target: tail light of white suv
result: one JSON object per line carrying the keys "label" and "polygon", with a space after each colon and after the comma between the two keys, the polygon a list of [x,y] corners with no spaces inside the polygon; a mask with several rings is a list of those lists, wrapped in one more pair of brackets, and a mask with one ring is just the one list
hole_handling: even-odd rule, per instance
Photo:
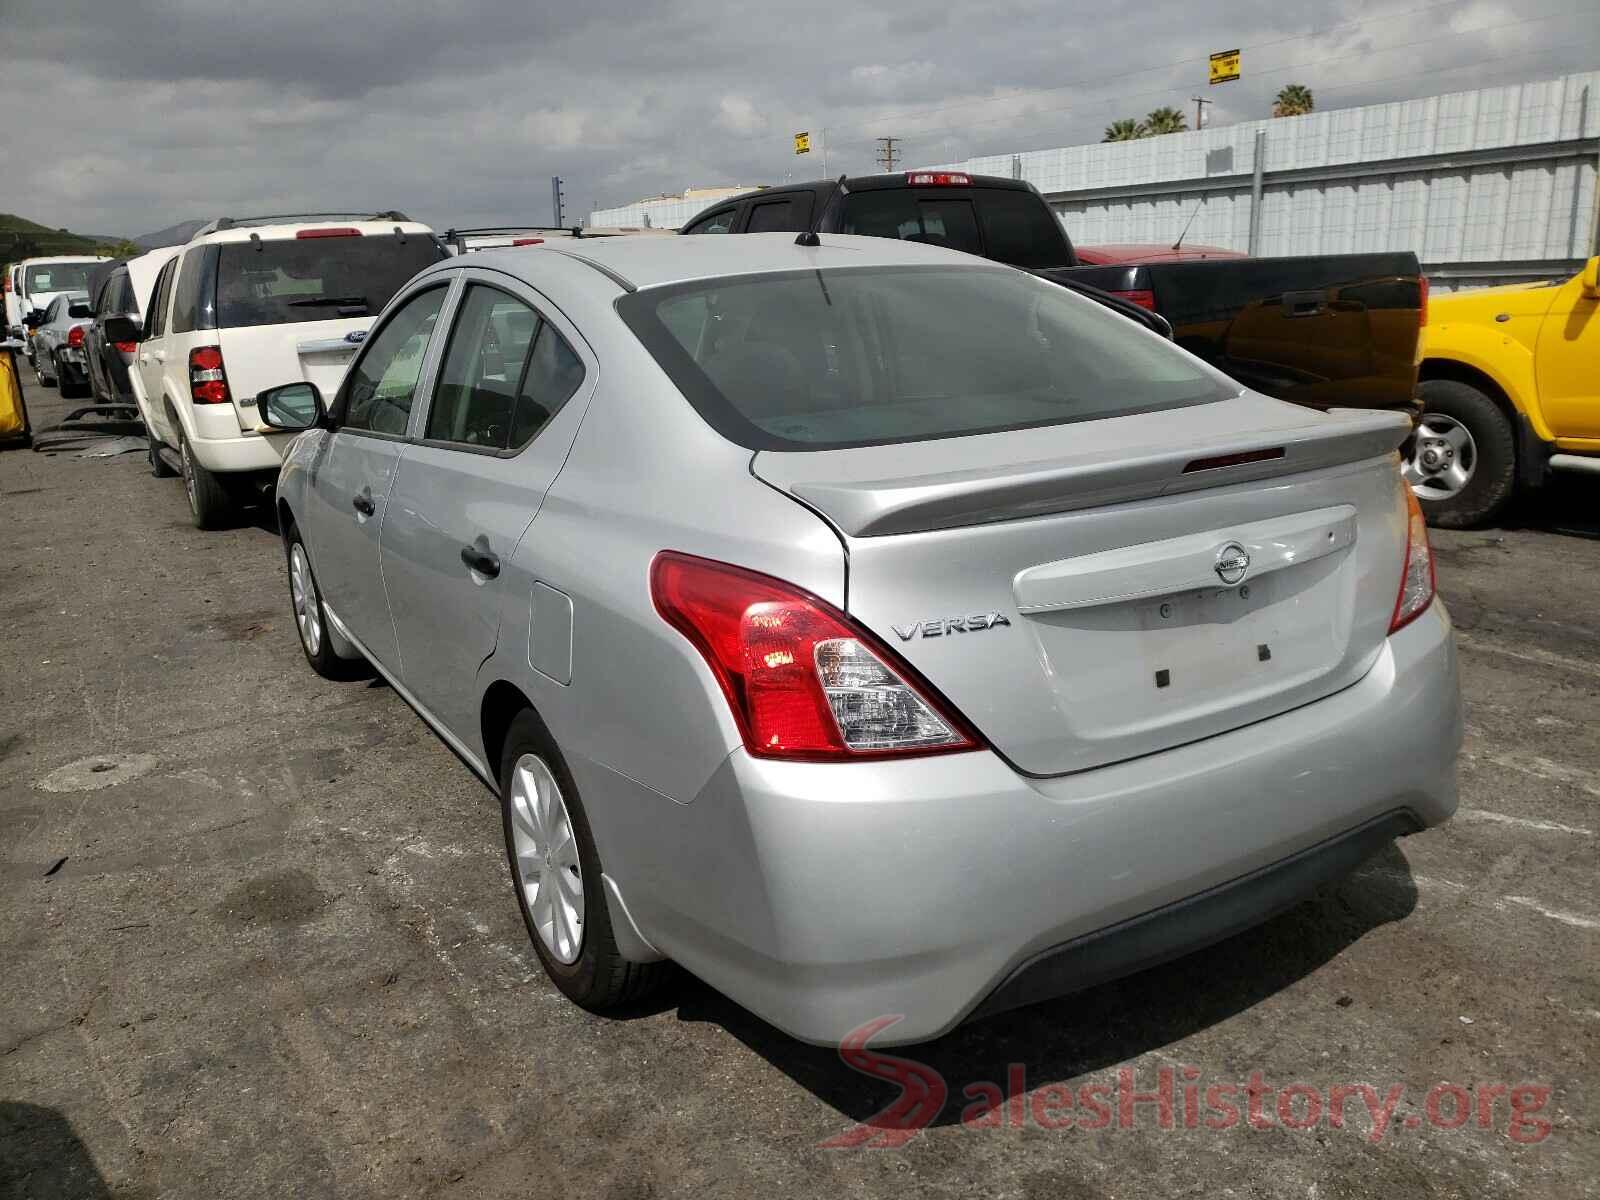
{"label": "tail light of white suv", "polygon": [[775,578],[727,564],[674,552],[661,552],[651,566],[651,592],[658,613],[700,650],[725,694],[749,752],[760,757],[827,762],[946,753],[980,748],[982,741],[953,708],[880,641],[821,598]]}
{"label": "tail light of white suv", "polygon": [[227,404],[231,400],[221,348],[217,346],[201,346],[190,349],[188,363],[190,388],[193,401],[197,404]]}

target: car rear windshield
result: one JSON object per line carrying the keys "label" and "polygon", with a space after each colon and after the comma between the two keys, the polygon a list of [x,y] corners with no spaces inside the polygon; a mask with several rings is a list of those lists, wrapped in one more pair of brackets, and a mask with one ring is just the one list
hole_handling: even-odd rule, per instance
{"label": "car rear windshield", "polygon": [[71,291],[87,291],[89,273],[97,264],[93,262],[74,262],[70,263],[55,263],[26,268],[26,291],[31,294]]}
{"label": "car rear windshield", "polygon": [[620,315],[704,418],[730,440],[752,449],[817,450],[961,436],[1114,417],[1219,400],[1239,390],[1157,336],[1102,306],[1019,271],[1002,267],[847,268],[750,276],[642,290],[617,301]]}
{"label": "car rear windshield", "polygon": [[216,326],[226,328],[328,320],[376,314],[408,279],[442,256],[432,237],[411,234],[404,236],[356,236],[225,243],[220,246],[216,288]]}

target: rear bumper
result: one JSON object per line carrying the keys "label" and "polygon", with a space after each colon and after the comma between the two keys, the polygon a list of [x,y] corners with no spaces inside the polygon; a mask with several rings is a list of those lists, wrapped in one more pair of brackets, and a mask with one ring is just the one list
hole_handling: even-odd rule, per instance
{"label": "rear bumper", "polygon": [[276,471],[281,467],[283,448],[294,434],[266,435],[240,433],[236,411],[231,405],[195,406],[193,413],[193,429],[186,429],[192,453],[200,464],[213,473],[230,473],[256,471]]}
{"label": "rear bumper", "polygon": [[605,846],[640,931],[652,945],[774,1024],[801,1039],[829,1045],[876,1016],[902,1014],[881,1042],[916,1042],[940,1035],[967,1017],[1061,994],[1186,953],[1264,919],[1355,864],[1392,836],[1444,821],[1456,807],[1455,759],[1462,732],[1456,658],[1448,615],[1438,604],[1391,639],[1365,678],[1334,696],[1229,733],[1113,766],[1047,779],[1026,779],[989,751],[873,765],[771,763],[735,751],[696,799],[650,823],[649,845]]}

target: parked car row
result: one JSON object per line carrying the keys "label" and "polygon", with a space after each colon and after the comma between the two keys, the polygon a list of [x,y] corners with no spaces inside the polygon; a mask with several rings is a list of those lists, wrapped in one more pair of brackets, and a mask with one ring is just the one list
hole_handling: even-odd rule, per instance
{"label": "parked car row", "polygon": [[[577,1004],[608,1011],[657,985],[671,959],[797,1038],[834,1044],[875,1017],[902,1014],[878,1041],[923,1041],[967,1019],[1089,986],[1229,936],[1351,869],[1390,840],[1449,818],[1462,728],[1453,644],[1420,508],[1396,453],[1413,431],[1406,405],[1319,409],[1262,395],[1183,343],[1165,317],[1036,263],[1028,271],[930,243],[939,202],[973,203],[985,249],[1015,235],[983,203],[915,186],[888,237],[809,226],[742,237],[561,238],[458,255],[401,215],[222,220],[126,274],[139,314],[96,315],[96,339],[133,348],[127,383],[150,430],[154,471],[181,470],[196,524],[219,525],[242,499],[268,499],[281,533],[291,613],[306,661],[322,677],[380,674],[499,796],[513,891],[545,973]],[[1415,272],[1358,303],[1410,314],[1412,370],[1420,300]],[[97,295],[117,297],[114,267]]]}

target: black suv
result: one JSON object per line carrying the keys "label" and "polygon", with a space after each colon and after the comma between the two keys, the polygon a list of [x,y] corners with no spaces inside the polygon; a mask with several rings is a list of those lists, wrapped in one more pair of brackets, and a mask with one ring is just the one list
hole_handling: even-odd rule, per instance
{"label": "black suv", "polygon": [[682,227],[683,234],[749,233],[810,230],[815,222],[818,232],[856,234],[922,242],[969,253],[1027,269],[1073,267],[1079,264],[1062,225],[1032,185],[1020,180],[947,171],[914,171],[844,179],[843,183],[825,180],[765,189],[718,203]]}

